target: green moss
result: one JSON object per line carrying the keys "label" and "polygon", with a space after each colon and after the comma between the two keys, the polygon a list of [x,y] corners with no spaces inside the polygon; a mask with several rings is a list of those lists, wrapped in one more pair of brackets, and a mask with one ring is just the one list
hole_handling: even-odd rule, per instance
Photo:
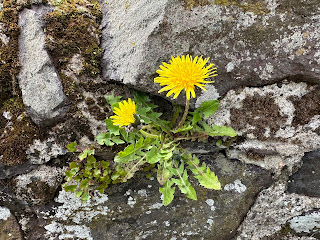
{"label": "green moss", "polygon": [[265,14],[269,12],[269,11],[263,1],[255,0],[248,0],[244,1],[238,0],[214,0],[214,2],[212,3],[219,5],[227,7],[228,6],[235,6],[241,9],[242,11],[247,12],[252,12],[257,15]]}
{"label": "green moss", "polygon": [[46,41],[50,53],[53,58],[58,71],[65,69],[70,60],[75,54],[79,54],[84,58],[83,69],[82,73],[94,77],[98,75],[101,71],[100,66],[101,50],[99,46],[99,38],[101,33],[99,27],[102,17],[99,5],[96,1],[91,1],[89,5],[88,2],[73,0],[67,0],[60,4],[53,12],[49,13],[45,16],[46,28]]}
{"label": "green moss", "polygon": [[8,43],[6,44],[0,41],[0,90],[0,109],[3,105],[4,101],[5,101],[14,95],[19,95],[19,91],[17,85],[16,77],[19,71],[18,45],[19,28],[18,23],[18,12],[17,7],[16,0],[2,0],[3,9],[0,13],[0,21],[2,25],[2,34],[6,35],[8,39]]}
{"label": "green moss", "polygon": [[[2,156],[0,162],[6,165],[17,165],[27,161],[26,155],[26,151],[29,145],[33,143],[33,140],[39,137],[40,133],[39,129],[31,120],[27,115],[25,111],[25,107],[20,97],[19,97],[9,99],[3,103],[3,106],[0,110],[0,152]],[[3,112],[8,112],[13,116],[9,121],[3,117]]]}
{"label": "green moss", "polygon": [[210,3],[210,1],[208,0],[181,0],[183,4],[185,7],[190,9],[194,7],[209,5]]}

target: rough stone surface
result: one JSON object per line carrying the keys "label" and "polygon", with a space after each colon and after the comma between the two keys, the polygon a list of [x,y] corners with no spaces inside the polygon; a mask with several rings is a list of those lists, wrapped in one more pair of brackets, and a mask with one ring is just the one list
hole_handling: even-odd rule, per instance
{"label": "rough stone surface", "polygon": [[21,175],[15,178],[16,185],[15,188],[15,192],[17,196],[17,199],[25,201],[31,204],[41,204],[48,203],[53,197],[57,189],[61,183],[63,179],[63,170],[55,167],[51,167],[42,165],[38,169],[34,170],[29,173]]}
{"label": "rough stone surface", "polygon": [[297,194],[291,194],[285,193],[286,184],[277,182],[271,187],[260,192],[256,201],[252,208],[251,208],[242,224],[238,229],[237,240],[243,240],[252,239],[256,240],[261,239],[282,239],[286,234],[284,230],[286,226],[287,221],[297,216],[299,216],[304,212],[312,210],[320,207],[320,202],[319,198],[310,198],[305,196],[301,196]]}
{"label": "rough stone surface", "polygon": [[63,91],[60,80],[45,47],[45,35],[43,29],[43,15],[51,9],[42,7],[34,7],[31,9],[24,9],[19,16],[19,25],[21,29],[19,37],[19,57],[22,67],[18,77],[24,103],[28,110],[28,112],[34,122],[41,125],[49,125],[64,117],[67,110],[67,105],[68,101]]}
{"label": "rough stone surface", "polygon": [[320,197],[320,149],[312,152],[306,153],[302,160],[304,161],[301,168],[289,178],[288,189],[286,190],[290,193],[295,193],[309,196],[314,197]]}
{"label": "rough stone surface", "polygon": [[8,208],[0,207],[0,239],[3,240],[23,240],[23,237],[21,233],[20,227],[15,217],[13,216]]}
{"label": "rough stone surface", "polygon": [[286,78],[320,83],[319,65],[320,61],[320,35],[318,30],[320,26],[319,0],[305,1],[296,0],[292,1],[269,0],[265,1],[208,1],[193,8],[186,8],[184,2],[180,0],[165,0],[157,1],[141,0],[137,1],[117,0],[106,1],[99,1],[104,14],[102,43],[103,55],[104,77],[131,84],[138,88],[148,91],[156,92],[160,87],[153,84],[153,79],[159,66],[163,61],[168,62],[171,56],[184,54],[201,55],[208,57],[217,65],[219,76],[215,78],[215,89],[210,89],[212,96],[223,95],[229,90],[241,86],[259,86],[276,82]]}
{"label": "rough stone surface", "polygon": [[[245,137],[244,141],[237,144],[234,148],[227,151],[230,158],[237,158],[247,162],[256,164],[279,173],[284,166],[287,166],[290,170],[300,162],[304,152],[311,151],[320,148],[320,136],[318,130],[320,126],[320,96],[316,95],[310,103],[303,106],[306,112],[312,112],[311,116],[306,116],[305,120],[301,121],[296,120],[300,115],[297,105],[298,98],[302,102],[304,97],[313,92],[319,92],[319,88],[315,86],[310,86],[305,83],[296,83],[286,81],[280,84],[275,84],[259,88],[251,88],[247,87],[243,89],[229,91],[225,98],[221,101],[218,111],[209,120],[209,122],[220,126],[225,125],[231,126],[235,129],[239,136]],[[314,105],[317,105],[317,110],[313,112]]]}
{"label": "rough stone surface", "polygon": [[[219,240],[230,239],[235,233],[238,226],[253,202],[257,193],[263,188],[271,185],[271,174],[267,171],[253,165],[244,165],[240,162],[235,160],[231,161],[227,159],[221,154],[212,155],[202,156],[201,160],[206,162],[216,173],[223,186],[241,182],[241,192],[236,188],[229,188],[219,191],[207,190],[196,185],[196,190],[198,194],[198,201],[188,200],[177,190],[175,199],[172,204],[166,207],[162,205],[158,182],[152,177],[148,181],[142,173],[127,183],[112,186],[102,195],[98,194],[89,202],[83,203],[72,194],[61,191],[55,201],[60,205],[45,209],[39,209],[36,219],[45,231],[46,239],[66,238],[103,240],[108,239],[150,239],[154,238],[165,239],[179,238],[194,239],[214,239]],[[25,219],[28,228],[32,221]]]}

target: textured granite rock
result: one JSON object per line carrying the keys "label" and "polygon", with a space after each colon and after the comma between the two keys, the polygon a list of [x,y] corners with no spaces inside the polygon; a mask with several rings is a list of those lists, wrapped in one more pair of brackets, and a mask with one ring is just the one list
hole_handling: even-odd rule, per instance
{"label": "textured granite rock", "polygon": [[28,173],[20,175],[13,180],[17,184],[13,188],[17,199],[24,201],[31,205],[38,205],[47,203],[52,200],[57,189],[60,185],[63,179],[63,173],[62,169],[42,165],[38,168]]}
{"label": "textured granite rock", "polygon": [[[219,75],[215,78],[216,82],[205,95],[215,97],[223,95],[229,90],[241,86],[260,86],[274,83],[286,78],[301,81],[320,83],[319,65],[320,61],[320,34],[318,30],[320,26],[320,12],[318,6],[318,0],[304,1],[297,0],[287,1],[280,0],[254,1],[203,1],[161,0],[157,1],[141,0],[137,1],[117,0],[111,0],[106,2],[101,0],[100,4],[103,12],[103,32],[102,41],[103,57],[102,62],[104,77],[125,83],[146,91],[156,92],[160,87],[153,83],[153,79],[159,66],[163,61],[168,62],[171,56],[184,54],[201,55],[211,58],[218,68]],[[185,2],[194,3],[194,8],[187,8]]]}
{"label": "textured granite rock", "polygon": [[20,227],[15,217],[13,216],[8,208],[2,207],[0,205],[0,239],[3,240],[23,240],[23,238]]}
{"label": "textured granite rock", "polygon": [[[60,192],[51,208],[45,206],[36,212],[37,216],[34,220],[20,218],[20,221],[28,223],[23,228],[27,229],[36,224],[47,239],[53,239],[60,238],[105,240],[106,239],[181,239],[207,239],[220,240],[229,239],[234,235],[237,228],[253,203],[258,192],[271,184],[271,174],[267,171],[253,165],[243,165],[240,161],[226,159],[222,154],[215,155],[211,154],[202,156],[201,160],[206,162],[215,171],[221,182],[224,189],[220,191],[207,190],[197,185],[196,190],[198,194],[198,201],[189,200],[177,191],[175,200],[167,208],[161,204],[161,195],[158,190],[159,185],[154,178],[146,179],[144,173],[140,173],[137,177],[124,184],[114,185],[106,190],[106,194],[93,194],[96,196],[89,202],[83,203],[72,193]],[[33,234],[37,236],[41,235],[35,232],[25,234],[27,238]]]}
{"label": "textured granite rock", "polygon": [[[303,213],[320,207],[320,202],[319,198],[310,198],[306,196],[301,196],[297,194],[289,194],[285,192],[286,188],[286,184],[280,182],[276,182],[271,187],[260,192],[257,199],[239,228],[238,229],[237,240],[243,240],[252,239],[256,240],[261,239],[300,239],[292,237],[287,238],[290,233],[290,229],[287,229],[286,222],[298,216],[299,216]],[[309,239],[315,239],[310,237]]]}
{"label": "textured granite rock", "polygon": [[287,191],[290,193],[295,193],[308,196],[315,197],[320,197],[320,149],[312,152],[306,153],[302,160],[302,165],[300,169],[296,172],[289,178]]}
{"label": "textured granite rock", "polygon": [[305,152],[314,150],[320,148],[320,137],[319,133],[320,125],[320,94],[319,87],[309,85],[305,83],[297,83],[285,81],[284,82],[259,88],[255,87],[229,91],[227,95],[221,101],[218,111],[208,121],[218,125],[227,125],[233,127],[239,135],[246,138],[232,149],[227,150],[228,156],[232,158],[236,158],[246,162],[253,163],[265,168],[270,169],[279,174],[285,165],[291,171],[294,166],[298,166]]}
{"label": "textured granite rock", "polygon": [[43,15],[52,9],[41,5],[40,7],[34,7],[31,9],[24,9],[19,16],[19,25],[21,29],[19,37],[19,59],[22,67],[18,77],[20,89],[21,89],[23,101],[27,109],[30,116],[34,122],[40,125],[49,125],[54,123],[65,116],[67,109],[68,100],[63,91],[61,83],[50,57],[46,49],[45,42],[45,35],[43,29]]}

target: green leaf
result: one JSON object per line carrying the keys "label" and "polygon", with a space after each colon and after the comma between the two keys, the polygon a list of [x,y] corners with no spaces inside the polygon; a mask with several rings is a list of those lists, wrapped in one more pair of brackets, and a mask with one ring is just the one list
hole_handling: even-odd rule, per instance
{"label": "green leaf", "polygon": [[86,191],[82,194],[81,199],[81,200],[85,202],[86,201],[90,200],[91,197],[90,196],[88,191]]}
{"label": "green leaf", "polygon": [[74,147],[78,145],[77,144],[76,142],[72,142],[70,143],[66,146],[69,151],[71,152],[75,152],[77,149]]}
{"label": "green leaf", "polygon": [[85,159],[87,157],[88,153],[88,151],[90,150],[86,149],[84,151],[79,154],[78,158],[81,160]]}
{"label": "green leaf", "polygon": [[80,184],[80,188],[83,188],[81,189],[86,188],[88,187],[89,179],[83,179]]}
{"label": "green leaf", "polygon": [[112,146],[115,144],[111,141],[111,137],[110,133],[103,133],[99,134],[96,138],[96,139],[98,143],[98,144],[103,145]]}
{"label": "green leaf", "polygon": [[68,185],[64,187],[64,190],[67,192],[75,192],[77,187],[77,185]]}
{"label": "green leaf", "polygon": [[200,184],[201,185],[206,188],[211,189],[219,190],[221,189],[221,185],[216,175],[211,171],[209,167],[207,167],[205,163],[202,163],[202,166],[199,166],[199,160],[196,156],[191,157],[190,155],[184,155],[184,158],[186,162],[189,166],[188,168],[193,172],[195,178],[197,178]]}
{"label": "green leaf", "polygon": [[196,109],[196,112],[202,113],[203,114],[205,119],[207,119],[210,115],[214,114],[217,110],[219,105],[219,101],[217,100],[209,100],[201,103],[200,107]]}
{"label": "green leaf", "polygon": [[96,158],[95,160],[94,156],[90,155],[87,159],[87,163],[92,164],[94,164],[96,162]]}
{"label": "green leaf", "polygon": [[176,130],[172,130],[173,133],[183,132],[188,131],[194,128],[192,127],[194,126],[188,125],[187,126],[183,126]]}
{"label": "green leaf", "polygon": [[213,125],[213,127],[210,127],[207,123],[203,122],[203,126],[206,133],[210,136],[228,136],[233,137],[237,136],[237,133],[230,127]]}
{"label": "green leaf", "polygon": [[144,93],[140,92],[136,92],[134,95],[134,102],[138,105],[152,109],[157,107],[157,105],[153,105],[155,104],[150,103],[150,98]]}
{"label": "green leaf", "polygon": [[118,145],[120,144],[124,144],[126,142],[124,141],[119,138],[112,138],[112,141]]}
{"label": "green leaf", "polygon": [[159,150],[157,146],[153,146],[151,150],[146,154],[146,159],[148,163],[153,164],[157,163],[160,159],[161,155],[160,156]]}
{"label": "green leaf", "polygon": [[110,164],[110,163],[105,161],[101,161],[101,165],[104,169],[108,169]]}
{"label": "green leaf", "polygon": [[216,142],[216,146],[219,147],[222,145],[222,140],[219,140]]}
{"label": "green leaf", "polygon": [[109,131],[111,135],[115,135],[116,136],[120,135],[120,127],[115,125],[113,125],[113,123],[111,119],[106,119],[105,122]]}
{"label": "green leaf", "polygon": [[131,161],[140,159],[142,156],[146,154],[141,150],[148,150],[149,146],[149,145],[153,140],[149,138],[144,139],[142,136],[135,144],[132,144],[128,146],[122,151],[118,153],[114,159],[115,162],[127,163]]}
{"label": "green leaf", "polygon": [[169,205],[172,201],[174,197],[175,189],[175,187],[171,187],[174,183],[171,181],[169,180],[165,182],[164,186],[159,188],[159,192],[163,194],[164,197],[162,202],[164,206],[165,206]]}
{"label": "green leaf", "polygon": [[77,191],[76,193],[76,197],[81,197],[81,196],[83,193],[83,191]]}
{"label": "green leaf", "polygon": [[110,94],[112,95],[106,95],[104,96],[107,102],[112,108],[113,110],[115,106],[120,102],[121,102],[121,98],[123,97],[119,96],[114,96],[114,93]]}
{"label": "green leaf", "polygon": [[192,120],[192,125],[195,125],[201,121],[202,117],[201,113],[200,112],[196,110],[195,112],[191,113],[193,115]]}
{"label": "green leaf", "polygon": [[[171,179],[179,188],[182,193],[186,194],[187,197],[194,200],[197,200],[197,196],[194,188],[193,188],[188,180],[188,177],[187,170],[184,170],[184,172],[182,176],[179,172],[181,171],[176,171],[178,172],[177,177],[178,175],[179,179],[171,178]],[[182,163],[181,165],[183,165]]]}
{"label": "green leaf", "polygon": [[172,176],[171,170],[170,172],[169,167],[171,167],[172,162],[170,161],[160,161],[160,164],[158,164],[157,177],[157,179],[161,186],[162,185]]}
{"label": "green leaf", "polygon": [[217,136],[228,136],[233,137],[237,136],[237,134],[234,130],[234,129],[230,127],[222,126],[221,127],[216,125],[213,125],[213,127],[215,131],[214,135]]}

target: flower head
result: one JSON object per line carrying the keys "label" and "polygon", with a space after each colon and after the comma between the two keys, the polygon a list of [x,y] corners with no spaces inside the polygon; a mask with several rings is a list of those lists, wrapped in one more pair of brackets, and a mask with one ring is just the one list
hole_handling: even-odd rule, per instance
{"label": "flower head", "polygon": [[216,68],[212,68],[215,64],[211,64],[205,67],[206,63],[208,62],[209,58],[202,59],[202,56],[193,58],[189,55],[185,56],[183,55],[175,58],[174,57],[170,60],[170,64],[163,62],[160,68],[161,69],[156,72],[160,75],[154,79],[154,83],[158,83],[162,86],[167,85],[158,92],[169,91],[166,96],[174,95],[174,99],[177,98],[181,91],[185,89],[187,99],[190,99],[190,96],[195,99],[195,85],[202,89],[206,91],[204,87],[206,83],[212,83],[212,81],[207,81],[204,79],[211,77],[216,76]]}
{"label": "flower head", "polygon": [[114,110],[114,112],[116,115],[109,117],[111,118],[114,125],[119,125],[119,127],[126,126],[131,124],[135,122],[134,114],[136,113],[136,106],[134,101],[132,101],[129,97],[128,101],[123,101],[119,103],[119,107],[115,107]]}

